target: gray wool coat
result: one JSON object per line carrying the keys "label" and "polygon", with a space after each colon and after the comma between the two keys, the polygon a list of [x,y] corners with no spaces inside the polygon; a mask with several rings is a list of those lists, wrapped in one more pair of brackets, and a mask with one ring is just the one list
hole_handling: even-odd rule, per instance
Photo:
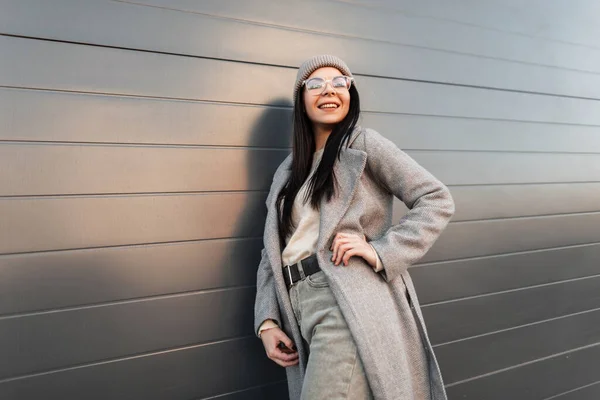
{"label": "gray wool coat", "polygon": [[[354,339],[375,399],[380,400],[447,400],[441,374],[427,335],[414,286],[407,268],[421,258],[434,243],[450,220],[454,212],[454,203],[447,187],[438,180],[394,144],[374,130],[357,127],[350,137],[351,148],[344,147],[334,169],[338,183],[336,196],[329,202],[322,200],[320,206],[320,226],[316,252],[318,262],[328,279],[331,288]],[[275,173],[270,191],[266,201],[268,211],[264,233],[264,247],[257,274],[257,292],[255,306],[255,333],[265,319],[274,319],[295,343],[299,353],[299,364],[286,368],[290,400],[299,400],[309,352],[302,339],[283,277],[276,205],[277,195],[287,181],[292,159],[290,154],[281,164]],[[351,257],[348,266],[336,266],[331,262],[332,253],[329,249],[336,232],[363,233],[377,251],[384,267],[383,271],[375,272],[362,257]],[[410,210],[397,224],[392,224],[392,205],[394,196],[404,202]]]}

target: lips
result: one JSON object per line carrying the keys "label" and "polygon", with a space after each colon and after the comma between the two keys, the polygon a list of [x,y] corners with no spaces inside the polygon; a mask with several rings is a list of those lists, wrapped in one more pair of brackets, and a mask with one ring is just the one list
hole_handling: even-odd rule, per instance
{"label": "lips", "polygon": [[340,105],[336,103],[328,102],[329,103],[324,103],[318,106],[319,109],[324,110],[334,110],[340,107]]}

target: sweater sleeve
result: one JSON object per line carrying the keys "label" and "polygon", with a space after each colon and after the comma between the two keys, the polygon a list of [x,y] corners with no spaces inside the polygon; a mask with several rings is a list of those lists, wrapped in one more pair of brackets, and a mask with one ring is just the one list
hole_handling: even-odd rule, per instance
{"label": "sweater sleeve", "polygon": [[380,258],[375,249],[371,243],[369,243],[370,246],[375,256],[376,260],[376,264],[373,268],[375,272],[378,272],[382,270],[383,268]]}
{"label": "sweater sleeve", "polygon": [[260,326],[258,330],[258,337],[260,338],[262,332],[269,329],[278,327],[279,325],[274,321],[270,319],[266,320],[260,325]]}
{"label": "sweater sleeve", "polygon": [[397,223],[391,226],[381,237],[370,241],[381,261],[383,267],[380,273],[386,281],[391,281],[424,256],[448,224],[455,210],[454,203],[448,188],[392,142],[373,130],[367,128],[365,140],[367,155],[367,166],[381,185],[406,204],[410,211]]}

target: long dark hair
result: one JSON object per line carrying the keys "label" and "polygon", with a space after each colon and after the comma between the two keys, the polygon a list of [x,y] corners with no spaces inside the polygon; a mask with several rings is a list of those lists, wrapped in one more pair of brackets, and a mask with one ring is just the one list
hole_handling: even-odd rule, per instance
{"label": "long dark hair", "polygon": [[[279,234],[282,245],[294,228],[292,220],[292,207],[297,194],[308,177],[312,165],[315,148],[315,140],[311,122],[304,110],[303,96],[305,91],[301,88],[296,97],[293,112],[293,146],[291,171],[288,180],[278,195],[276,203],[279,220]],[[360,109],[359,94],[353,83],[349,90],[350,98],[349,111],[345,118],[334,127],[326,142],[321,160],[315,172],[308,183],[305,201],[310,200],[310,205],[318,211],[320,200],[325,195],[328,202],[335,195],[337,183],[333,167],[340,154],[344,142],[347,144],[360,116]],[[283,201],[283,208],[280,207]]]}

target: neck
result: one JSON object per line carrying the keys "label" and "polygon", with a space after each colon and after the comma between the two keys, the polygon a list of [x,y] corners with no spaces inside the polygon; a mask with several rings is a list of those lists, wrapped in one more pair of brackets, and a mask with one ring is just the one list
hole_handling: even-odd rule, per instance
{"label": "neck", "polygon": [[315,139],[315,151],[317,151],[324,147],[327,140],[333,129],[334,128],[329,126],[323,125],[318,125],[314,124],[313,127],[313,131]]}

